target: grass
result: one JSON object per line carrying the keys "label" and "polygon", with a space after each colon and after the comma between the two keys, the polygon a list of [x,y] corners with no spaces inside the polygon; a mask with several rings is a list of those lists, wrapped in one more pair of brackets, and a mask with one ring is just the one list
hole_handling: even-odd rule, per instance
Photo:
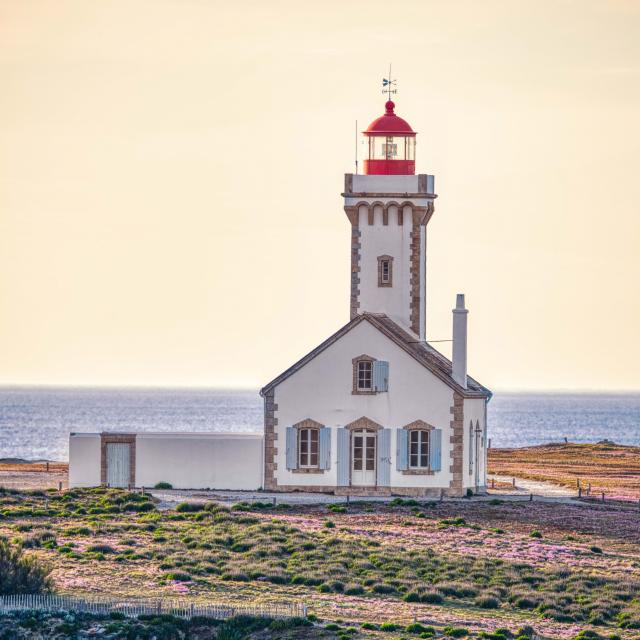
{"label": "grass", "polygon": [[[495,633],[495,627],[527,623],[553,637],[573,637],[582,626],[607,634],[628,632],[640,626],[640,548],[640,514],[585,506],[538,504],[441,503],[430,506],[411,500],[398,500],[390,505],[353,504],[345,511],[319,506],[274,508],[272,503],[241,504],[239,508],[212,503],[182,503],[172,510],[159,512],[149,495],[100,488],[64,492],[0,492],[0,534],[53,566],[53,588],[61,592],[83,594],[103,593],[242,601],[303,600],[319,618],[335,622],[336,611],[344,611],[349,623],[346,628],[369,624],[387,634],[397,631],[412,635],[443,635],[446,626],[456,629],[455,619],[475,620],[473,632]],[[437,629],[407,630],[415,615],[441,622]],[[603,528],[596,536],[591,530],[601,517]],[[145,505],[144,510],[130,508]]]}
{"label": "grass", "polygon": [[513,449],[490,449],[488,453],[488,470],[490,474],[513,476],[526,479],[551,482],[577,491],[577,484],[579,480],[585,497],[588,485],[591,485],[591,496],[598,497],[604,492],[606,497],[628,500],[640,500],[640,447],[619,445],[607,442],[595,444],[559,443]]}

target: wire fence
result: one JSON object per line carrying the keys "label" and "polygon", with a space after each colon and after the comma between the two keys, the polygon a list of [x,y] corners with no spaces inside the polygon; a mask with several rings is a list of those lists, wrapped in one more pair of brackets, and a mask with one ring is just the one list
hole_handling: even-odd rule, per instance
{"label": "wire fence", "polygon": [[283,603],[247,605],[241,604],[197,603],[186,600],[140,599],[131,600],[106,597],[81,597],[51,594],[16,594],[0,596],[0,614],[14,611],[29,610],[56,611],[71,611],[103,615],[116,612],[128,617],[136,617],[140,615],[160,615],[165,614],[188,619],[198,616],[202,616],[222,620],[241,615],[247,615],[259,617],[282,618],[303,617],[307,615],[306,605],[302,603]]}

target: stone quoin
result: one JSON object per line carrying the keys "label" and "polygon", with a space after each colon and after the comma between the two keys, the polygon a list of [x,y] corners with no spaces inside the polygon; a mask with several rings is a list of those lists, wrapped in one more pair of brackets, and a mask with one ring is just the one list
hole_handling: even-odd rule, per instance
{"label": "stone quoin", "polygon": [[469,491],[484,492],[486,485],[486,407],[492,393],[467,374],[467,311],[463,294],[458,294],[453,315],[453,363],[427,342],[426,255],[427,227],[433,213],[436,196],[434,175],[415,174],[416,134],[406,121],[395,114],[395,103],[387,101],[384,113],[363,132],[368,146],[363,175],[345,174],[344,210],[351,227],[351,260],[349,322],[261,390],[264,401],[264,489],[272,491],[313,491],[349,495],[462,496]]}

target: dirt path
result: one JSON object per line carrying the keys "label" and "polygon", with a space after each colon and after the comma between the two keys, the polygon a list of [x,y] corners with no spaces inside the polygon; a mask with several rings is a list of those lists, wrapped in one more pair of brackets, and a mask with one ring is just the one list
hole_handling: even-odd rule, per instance
{"label": "dirt path", "polygon": [[[515,488],[506,490],[494,489],[489,491],[491,494],[524,495],[532,494],[537,497],[550,498],[577,498],[576,491],[573,491],[566,487],[548,482],[530,480],[516,477],[516,482]],[[497,475],[493,474],[488,476],[489,484],[492,478],[497,482],[504,483],[512,483],[512,477]]]}

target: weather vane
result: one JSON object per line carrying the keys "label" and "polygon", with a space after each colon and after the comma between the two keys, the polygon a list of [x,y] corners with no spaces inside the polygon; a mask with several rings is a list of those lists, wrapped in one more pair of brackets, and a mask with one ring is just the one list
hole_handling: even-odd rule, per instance
{"label": "weather vane", "polygon": [[383,78],[382,86],[383,85],[382,93],[388,93],[388,99],[391,100],[391,94],[397,93],[397,89],[395,88],[396,84],[396,80],[392,79],[391,70],[391,63],[389,66],[389,73],[388,78]]}

